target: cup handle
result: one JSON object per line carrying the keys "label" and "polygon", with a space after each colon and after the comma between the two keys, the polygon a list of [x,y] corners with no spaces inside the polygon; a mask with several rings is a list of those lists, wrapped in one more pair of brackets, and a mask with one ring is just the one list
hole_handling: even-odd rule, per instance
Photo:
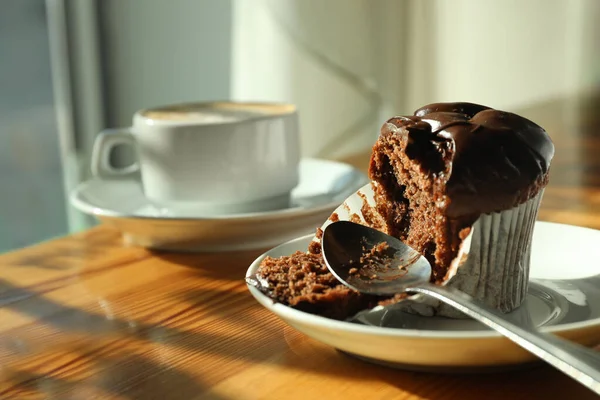
{"label": "cup handle", "polygon": [[139,164],[137,161],[127,167],[117,168],[113,166],[110,161],[110,155],[113,148],[119,145],[126,145],[135,147],[135,139],[131,132],[131,128],[118,128],[116,129],[108,129],[99,133],[95,140],[92,153],[91,162],[91,171],[94,176],[104,179],[131,179],[139,170]]}

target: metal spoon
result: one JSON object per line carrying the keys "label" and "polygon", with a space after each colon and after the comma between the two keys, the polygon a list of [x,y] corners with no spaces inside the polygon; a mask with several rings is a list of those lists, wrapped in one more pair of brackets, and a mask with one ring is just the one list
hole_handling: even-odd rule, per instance
{"label": "metal spoon", "polygon": [[[478,303],[471,297],[455,289],[429,283],[431,267],[428,261],[416,251],[399,240],[372,228],[346,221],[338,221],[327,226],[322,236],[322,253],[327,266],[334,276],[347,286],[361,292],[375,295],[388,296],[403,292],[427,294],[457,309],[500,333],[517,344],[589,388],[600,395],[600,357],[592,350],[553,335],[540,332],[534,327],[521,327],[511,322],[500,312]],[[361,258],[368,250],[385,241],[389,247],[386,251],[390,256],[384,260],[377,260],[366,265],[361,265]]]}

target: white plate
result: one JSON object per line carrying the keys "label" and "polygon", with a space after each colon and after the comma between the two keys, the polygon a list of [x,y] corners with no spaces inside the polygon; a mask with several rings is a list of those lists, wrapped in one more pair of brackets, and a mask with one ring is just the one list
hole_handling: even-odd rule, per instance
{"label": "white plate", "polygon": [[[502,368],[535,361],[535,357],[495,332],[472,320],[450,319],[439,317],[425,317],[395,312],[380,311],[364,314],[360,321],[338,321],[299,311],[273,301],[254,287],[248,285],[250,292],[265,307],[296,329],[315,339],[348,353],[370,361],[396,367],[423,370],[479,370]],[[531,283],[528,298],[523,306],[512,314],[516,318],[528,317],[543,331],[554,333],[588,346],[600,343],[600,245],[600,231],[567,225],[542,222],[537,222],[534,231],[530,277]],[[249,268],[246,276],[253,276],[265,256],[277,257],[289,255],[296,251],[305,251],[313,236],[306,235],[274,248],[257,259]]]}
{"label": "white plate", "polygon": [[149,248],[180,251],[227,251],[270,247],[307,233],[314,232],[340,203],[368,181],[367,177],[352,166],[337,162],[313,159],[303,159],[299,165],[300,183],[291,193],[291,207],[279,210],[255,213],[210,216],[204,215],[190,215],[177,210],[157,207],[151,204],[143,194],[140,183],[135,180],[120,181],[95,179],[80,184],[71,194],[70,201],[78,209],[114,226],[122,232],[126,242]]}

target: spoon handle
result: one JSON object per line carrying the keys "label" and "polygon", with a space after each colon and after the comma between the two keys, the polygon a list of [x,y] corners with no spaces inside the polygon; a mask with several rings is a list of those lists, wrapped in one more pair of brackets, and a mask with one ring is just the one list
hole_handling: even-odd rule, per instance
{"label": "spoon handle", "polygon": [[425,284],[405,289],[409,292],[414,292],[426,294],[454,307],[476,320],[497,331],[517,344],[581,383],[596,393],[600,395],[600,356],[594,351],[554,335],[539,332],[534,328],[526,328],[518,326],[511,322],[500,312],[476,303],[471,297],[455,289],[431,284]]}

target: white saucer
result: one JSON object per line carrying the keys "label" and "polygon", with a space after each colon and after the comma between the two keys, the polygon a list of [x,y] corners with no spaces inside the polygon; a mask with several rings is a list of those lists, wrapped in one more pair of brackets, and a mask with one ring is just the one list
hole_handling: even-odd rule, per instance
{"label": "white saucer", "polygon": [[126,243],[157,249],[180,251],[228,251],[270,247],[316,230],[338,205],[369,180],[365,175],[351,166],[343,163],[314,159],[303,159],[299,165],[300,183],[291,193],[291,207],[283,209],[264,212],[213,216],[207,215],[191,215],[187,212],[153,206],[144,195],[140,183],[136,180],[103,180],[95,179],[82,183],[71,193],[70,200],[74,207],[86,213],[94,215],[102,221],[113,225],[122,232]]}
{"label": "white saucer", "polygon": [[[488,369],[503,368],[535,361],[535,357],[495,332],[472,320],[426,317],[395,312],[380,311],[362,314],[359,321],[338,321],[299,311],[273,301],[253,286],[248,285],[250,292],[265,307],[296,329],[313,338],[340,350],[369,361],[395,367],[422,370],[464,371],[469,370],[482,371]],[[522,307],[510,315],[516,319],[528,318],[543,331],[554,333],[588,346],[600,344],[600,245],[600,231],[567,225],[543,222],[537,222],[534,233],[530,276],[531,280],[528,299]],[[278,246],[258,258],[249,268],[246,276],[253,276],[265,256],[278,257],[291,254],[296,251],[305,251],[313,236],[307,235]]]}

